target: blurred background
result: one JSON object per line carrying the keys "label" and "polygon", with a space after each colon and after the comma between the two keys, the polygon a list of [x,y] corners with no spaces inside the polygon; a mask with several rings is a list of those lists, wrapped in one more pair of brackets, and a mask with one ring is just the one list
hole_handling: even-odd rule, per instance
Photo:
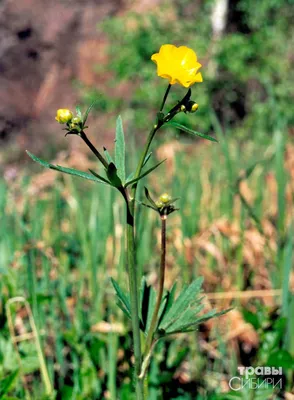
{"label": "blurred background", "polygon": [[[1,219],[0,246],[0,399],[46,399],[46,372],[39,366],[42,355],[37,350],[36,335],[31,335],[30,311],[22,303],[10,304],[8,300],[21,295],[29,301],[46,361],[46,369],[58,399],[132,399],[129,325],[116,306],[109,276],[125,283],[123,221],[125,208],[114,191],[42,168],[25,154],[26,149],[51,162],[80,169],[97,168],[97,164],[78,137],[66,136],[54,119],[58,108],[74,108],[78,103],[83,110],[95,101],[89,120],[88,136],[99,149],[104,145],[112,153],[116,118],[121,114],[127,139],[129,173],[137,162],[137,149],[143,144],[166,89],[166,81],[157,77],[155,64],[149,58],[165,43],[189,46],[197,52],[205,82],[193,86],[192,97],[200,106],[196,114],[178,116],[177,121],[193,129],[217,137],[219,144],[197,139],[170,128],[159,132],[153,161],[167,158],[165,165],[144,182],[156,196],[166,191],[178,198],[180,210],[169,218],[167,288],[177,281],[179,287],[200,275],[205,277],[206,309],[234,307],[233,311],[217,320],[201,325],[198,332],[160,343],[151,367],[149,399],[293,399],[294,341],[293,207],[294,193],[293,94],[294,0],[169,0],[107,0],[52,0],[45,3],[39,0],[2,0],[0,4],[0,170],[0,207]],[[138,207],[138,266],[151,284],[157,285],[159,222],[155,215]],[[283,387],[233,392],[228,384],[240,365],[283,367]],[[185,94],[185,89],[174,85],[168,101],[171,106]]]}

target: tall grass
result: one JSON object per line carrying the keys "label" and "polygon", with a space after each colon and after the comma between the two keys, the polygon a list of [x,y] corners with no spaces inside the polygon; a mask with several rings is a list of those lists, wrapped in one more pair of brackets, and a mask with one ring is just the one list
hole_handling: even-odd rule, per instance
{"label": "tall grass", "polygon": [[[46,357],[50,378],[60,399],[131,398],[130,378],[132,373],[124,355],[130,341],[127,323],[115,304],[109,278],[114,277],[123,285],[126,280],[124,265],[123,205],[114,190],[89,184],[52,172],[56,177],[54,185],[43,190],[32,180],[23,179],[9,187],[3,180],[0,186],[1,229],[0,234],[0,295],[2,311],[6,301],[16,296],[25,296],[30,303]],[[283,346],[293,357],[293,297],[289,285],[293,255],[292,205],[285,195],[289,179],[285,159],[285,142],[282,132],[278,132],[271,142],[256,145],[252,142],[240,145],[235,141],[232,134],[223,132],[215,119],[215,128],[220,140],[220,145],[202,144],[184,141],[185,151],[178,151],[172,161],[177,167],[175,173],[163,165],[158,181],[149,181],[155,192],[167,191],[179,199],[178,204],[180,211],[171,218],[168,227],[168,256],[167,285],[177,281],[179,286],[200,274],[205,275],[205,291],[219,291],[282,288],[282,297],[274,298],[268,303],[276,306],[287,320],[287,336]],[[226,340],[225,326],[219,329],[205,327],[210,331],[208,339],[200,332],[196,341],[193,335],[178,339],[174,344],[160,343],[151,368],[151,399],[161,398],[166,382],[171,381],[176,371],[184,376],[183,365],[192,375],[192,387],[181,385],[177,388],[183,399],[207,398],[195,396],[221,393],[221,388],[215,383],[215,377],[225,381],[241,361],[234,349],[237,342]],[[152,271],[158,267],[158,244],[159,225],[154,214],[143,208],[138,210],[138,264],[153,281]],[[45,398],[45,390],[39,380],[39,366],[33,342],[26,340],[18,344],[21,361],[27,367],[22,370],[32,399]],[[16,370],[16,356],[12,348],[5,315],[1,314],[0,353],[2,360],[0,380]],[[242,314],[244,323],[248,321],[247,317],[261,307],[266,318],[271,319],[267,301],[250,299],[247,303],[233,302]],[[8,391],[18,398],[24,398],[21,381],[16,378]],[[15,314],[18,318],[17,332],[27,329],[26,316],[16,308]],[[248,361],[258,363],[258,359],[248,356]],[[256,325],[257,334],[262,338],[262,333]],[[10,360],[4,355],[8,350],[11,355]],[[163,369],[162,376],[158,376],[159,368]],[[243,185],[236,186],[239,178]]]}

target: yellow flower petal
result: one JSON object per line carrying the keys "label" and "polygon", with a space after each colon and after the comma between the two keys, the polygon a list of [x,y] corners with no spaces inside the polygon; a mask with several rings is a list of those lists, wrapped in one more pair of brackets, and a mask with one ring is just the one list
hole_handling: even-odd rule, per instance
{"label": "yellow flower petal", "polygon": [[157,64],[157,75],[168,80],[171,85],[178,83],[185,87],[189,87],[196,82],[202,82],[202,75],[198,71],[202,65],[197,60],[197,55],[193,50],[185,46],[177,47],[171,44],[161,45],[159,52],[152,55],[151,60]]}
{"label": "yellow flower petal", "polygon": [[70,122],[72,120],[73,116],[72,112],[68,109],[58,109],[57,112],[57,114],[55,118],[57,122],[61,123],[59,124],[64,124]]}

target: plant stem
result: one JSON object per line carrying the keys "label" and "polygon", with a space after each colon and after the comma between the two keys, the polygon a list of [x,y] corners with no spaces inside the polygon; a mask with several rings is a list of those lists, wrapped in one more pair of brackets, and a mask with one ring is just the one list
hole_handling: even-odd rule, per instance
{"label": "plant stem", "polygon": [[134,351],[135,363],[136,397],[137,400],[144,400],[144,391],[143,382],[137,378],[140,374],[142,358],[141,351],[140,325],[139,312],[139,301],[138,280],[137,271],[135,263],[135,251],[134,228],[134,219],[132,215],[128,212],[127,221],[127,254],[128,270],[129,282],[131,310],[131,315],[133,335]]}
{"label": "plant stem", "polygon": [[153,336],[156,330],[158,321],[158,315],[160,308],[164,287],[165,272],[166,256],[166,222],[167,216],[163,215],[161,218],[161,258],[159,276],[159,287],[158,294],[155,307],[152,318],[146,341],[144,355],[144,359],[148,357],[150,360],[150,352],[152,348]]}
{"label": "plant stem", "polygon": [[103,165],[106,169],[108,168],[108,164],[107,162],[101,154],[92,143],[88,138],[84,131],[81,131],[79,135],[84,141],[91,150]]}
{"label": "plant stem", "polygon": [[[135,366],[136,400],[144,400],[144,381],[138,378],[141,372],[142,358],[141,349],[139,300],[138,279],[136,264],[135,232],[135,225],[134,221],[135,213],[135,202],[137,186],[136,182],[132,187],[130,198],[125,191],[123,194],[126,201],[127,209],[127,257],[128,271],[130,295],[132,324],[134,348]],[[137,167],[134,178],[138,178],[140,175],[149,149],[156,132],[162,124],[162,122],[158,122],[151,128],[149,135]],[[170,85],[169,84],[164,96],[160,111],[162,111],[170,89]]]}
{"label": "plant stem", "polygon": [[171,84],[169,84],[167,88],[164,96],[163,99],[160,110],[160,112],[163,110],[164,106],[170,90],[171,88]]}
{"label": "plant stem", "polygon": [[[161,122],[157,122],[152,128],[149,133],[146,144],[138,164],[135,174],[134,179],[138,178],[140,176],[144,163],[146,157],[153,139],[158,129],[162,126],[164,122],[162,120]],[[135,205],[135,201],[137,185],[139,183],[135,183],[132,187],[132,198],[133,202],[132,207],[134,212]],[[161,112],[164,106],[171,87],[170,83],[166,90],[161,106],[160,110]]]}

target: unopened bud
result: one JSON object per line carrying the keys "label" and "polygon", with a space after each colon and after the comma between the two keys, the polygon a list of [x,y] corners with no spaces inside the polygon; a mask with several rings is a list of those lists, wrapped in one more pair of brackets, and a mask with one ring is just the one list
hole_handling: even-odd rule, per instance
{"label": "unopened bud", "polygon": [[161,201],[156,201],[156,203],[155,203],[157,207],[157,208],[161,208],[164,207],[164,203]]}
{"label": "unopened bud", "polygon": [[71,111],[68,109],[58,109],[57,112],[57,114],[55,118],[57,122],[61,123],[59,124],[64,124],[68,123],[73,120],[73,115]]}
{"label": "unopened bud", "polygon": [[188,103],[187,107],[187,111],[191,113],[196,112],[198,110],[199,106],[197,103],[191,100]]}
{"label": "unopened bud", "polygon": [[80,117],[74,117],[70,122],[70,129],[78,129],[80,126],[82,121]]}
{"label": "unopened bud", "polygon": [[168,203],[171,199],[171,196],[169,194],[165,193],[163,193],[159,198],[159,202],[162,202],[164,204]]}

